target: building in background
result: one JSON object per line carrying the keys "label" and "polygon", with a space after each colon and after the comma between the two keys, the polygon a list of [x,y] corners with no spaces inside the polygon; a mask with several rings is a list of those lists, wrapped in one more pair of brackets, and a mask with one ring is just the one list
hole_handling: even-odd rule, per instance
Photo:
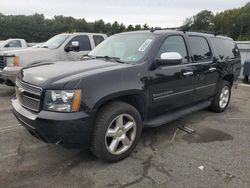
{"label": "building in background", "polygon": [[[246,60],[250,60],[250,41],[236,41],[236,42],[241,54],[241,58],[242,68],[244,64],[244,63]],[[241,71],[241,76],[239,77],[243,78],[242,71],[243,73],[243,68]]]}

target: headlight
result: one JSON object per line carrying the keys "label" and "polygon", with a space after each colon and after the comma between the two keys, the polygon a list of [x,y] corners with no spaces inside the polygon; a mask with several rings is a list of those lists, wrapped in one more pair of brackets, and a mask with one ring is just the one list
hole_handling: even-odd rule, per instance
{"label": "headlight", "polygon": [[20,60],[18,56],[9,56],[4,58],[6,58],[6,65],[10,67],[15,66],[19,66],[20,64]]}
{"label": "headlight", "polygon": [[45,95],[44,104],[44,109],[47,110],[51,111],[68,112],[75,112],[79,110],[80,103],[81,99],[81,90],[47,90]]}

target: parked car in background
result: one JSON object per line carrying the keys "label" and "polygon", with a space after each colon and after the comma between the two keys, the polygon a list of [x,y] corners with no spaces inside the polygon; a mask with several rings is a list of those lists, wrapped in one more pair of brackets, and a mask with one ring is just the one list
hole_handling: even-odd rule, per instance
{"label": "parked car in background", "polygon": [[7,39],[9,40],[1,41],[0,44],[0,53],[4,51],[6,51],[18,49],[23,49],[28,47],[28,46],[25,40],[23,39]]}
{"label": "parked car in background", "polygon": [[46,42],[39,46],[20,50],[11,51],[7,51],[0,54],[0,83],[5,83],[6,85],[13,86],[15,85],[15,78],[17,73],[24,67],[30,65],[37,64],[42,62],[46,62],[64,60],[72,61],[73,60],[79,60],[82,56],[87,54],[107,37],[105,34],[95,33],[64,33],[55,36],[50,39]]}
{"label": "parked car in background", "polygon": [[13,112],[22,125],[34,136],[48,143],[68,145],[89,146],[94,155],[106,161],[114,162],[125,158],[133,151],[137,144],[143,127],[158,127],[183,116],[208,107],[215,112],[223,112],[229,105],[233,83],[238,78],[241,68],[241,59],[239,51],[235,43],[231,38],[209,34],[170,30],[156,31],[152,30],[117,34],[110,37],[101,44],[80,61],[53,62],[43,65],[26,67],[19,72],[16,82],[16,98],[12,99]]}

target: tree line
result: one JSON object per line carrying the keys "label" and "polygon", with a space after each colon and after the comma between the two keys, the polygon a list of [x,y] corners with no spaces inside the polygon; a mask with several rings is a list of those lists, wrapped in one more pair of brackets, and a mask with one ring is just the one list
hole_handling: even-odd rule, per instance
{"label": "tree line", "polygon": [[[27,16],[25,15],[5,15],[0,13],[0,39],[15,38],[23,38],[29,42],[42,42],[47,40],[57,34],[65,32],[88,32],[105,33],[109,35],[126,31],[147,30],[151,28],[147,24],[141,25],[130,25],[126,26],[122,23],[115,22],[113,23],[106,23],[102,20],[98,20],[93,22],[88,22],[83,18],[78,19],[71,17],[66,17],[61,15],[55,16],[51,19],[45,18],[44,14],[36,14]],[[184,20],[183,25],[185,27],[189,27],[191,31],[204,31],[202,32],[221,31],[225,35],[231,37],[235,40],[250,40],[250,2],[243,7],[224,11],[215,14],[208,10],[204,10],[193,16]]]}
{"label": "tree line", "polygon": [[206,10],[204,10],[193,16],[188,18],[184,21],[183,26],[191,28],[188,30],[194,31],[215,32],[213,31],[219,32],[234,39],[235,40],[250,40],[250,2],[248,2],[244,7],[227,10],[215,14],[210,11]]}
{"label": "tree line", "polygon": [[0,13],[0,39],[15,38],[23,38],[29,42],[42,42],[47,40],[53,36],[60,33],[67,32],[86,32],[105,33],[109,35],[126,31],[145,30],[149,29],[149,26],[147,24],[141,25],[139,24],[134,26],[130,25],[126,27],[123,23],[119,23],[116,21],[113,23],[106,23],[102,20],[98,20],[94,22],[87,22],[84,18],[78,19],[71,17],[66,17],[61,15],[55,16],[51,19],[45,18],[44,14],[36,14],[27,16],[25,15],[4,15]]}

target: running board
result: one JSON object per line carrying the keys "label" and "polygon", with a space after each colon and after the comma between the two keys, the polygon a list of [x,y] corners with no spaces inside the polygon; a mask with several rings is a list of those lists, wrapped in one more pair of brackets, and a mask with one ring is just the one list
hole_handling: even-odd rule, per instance
{"label": "running board", "polygon": [[145,128],[146,127],[155,127],[166,124],[179,118],[189,114],[200,110],[210,106],[211,105],[211,101],[207,101],[196,104],[190,107],[183,108],[180,110],[179,110],[162,115],[147,121],[143,122]]}

